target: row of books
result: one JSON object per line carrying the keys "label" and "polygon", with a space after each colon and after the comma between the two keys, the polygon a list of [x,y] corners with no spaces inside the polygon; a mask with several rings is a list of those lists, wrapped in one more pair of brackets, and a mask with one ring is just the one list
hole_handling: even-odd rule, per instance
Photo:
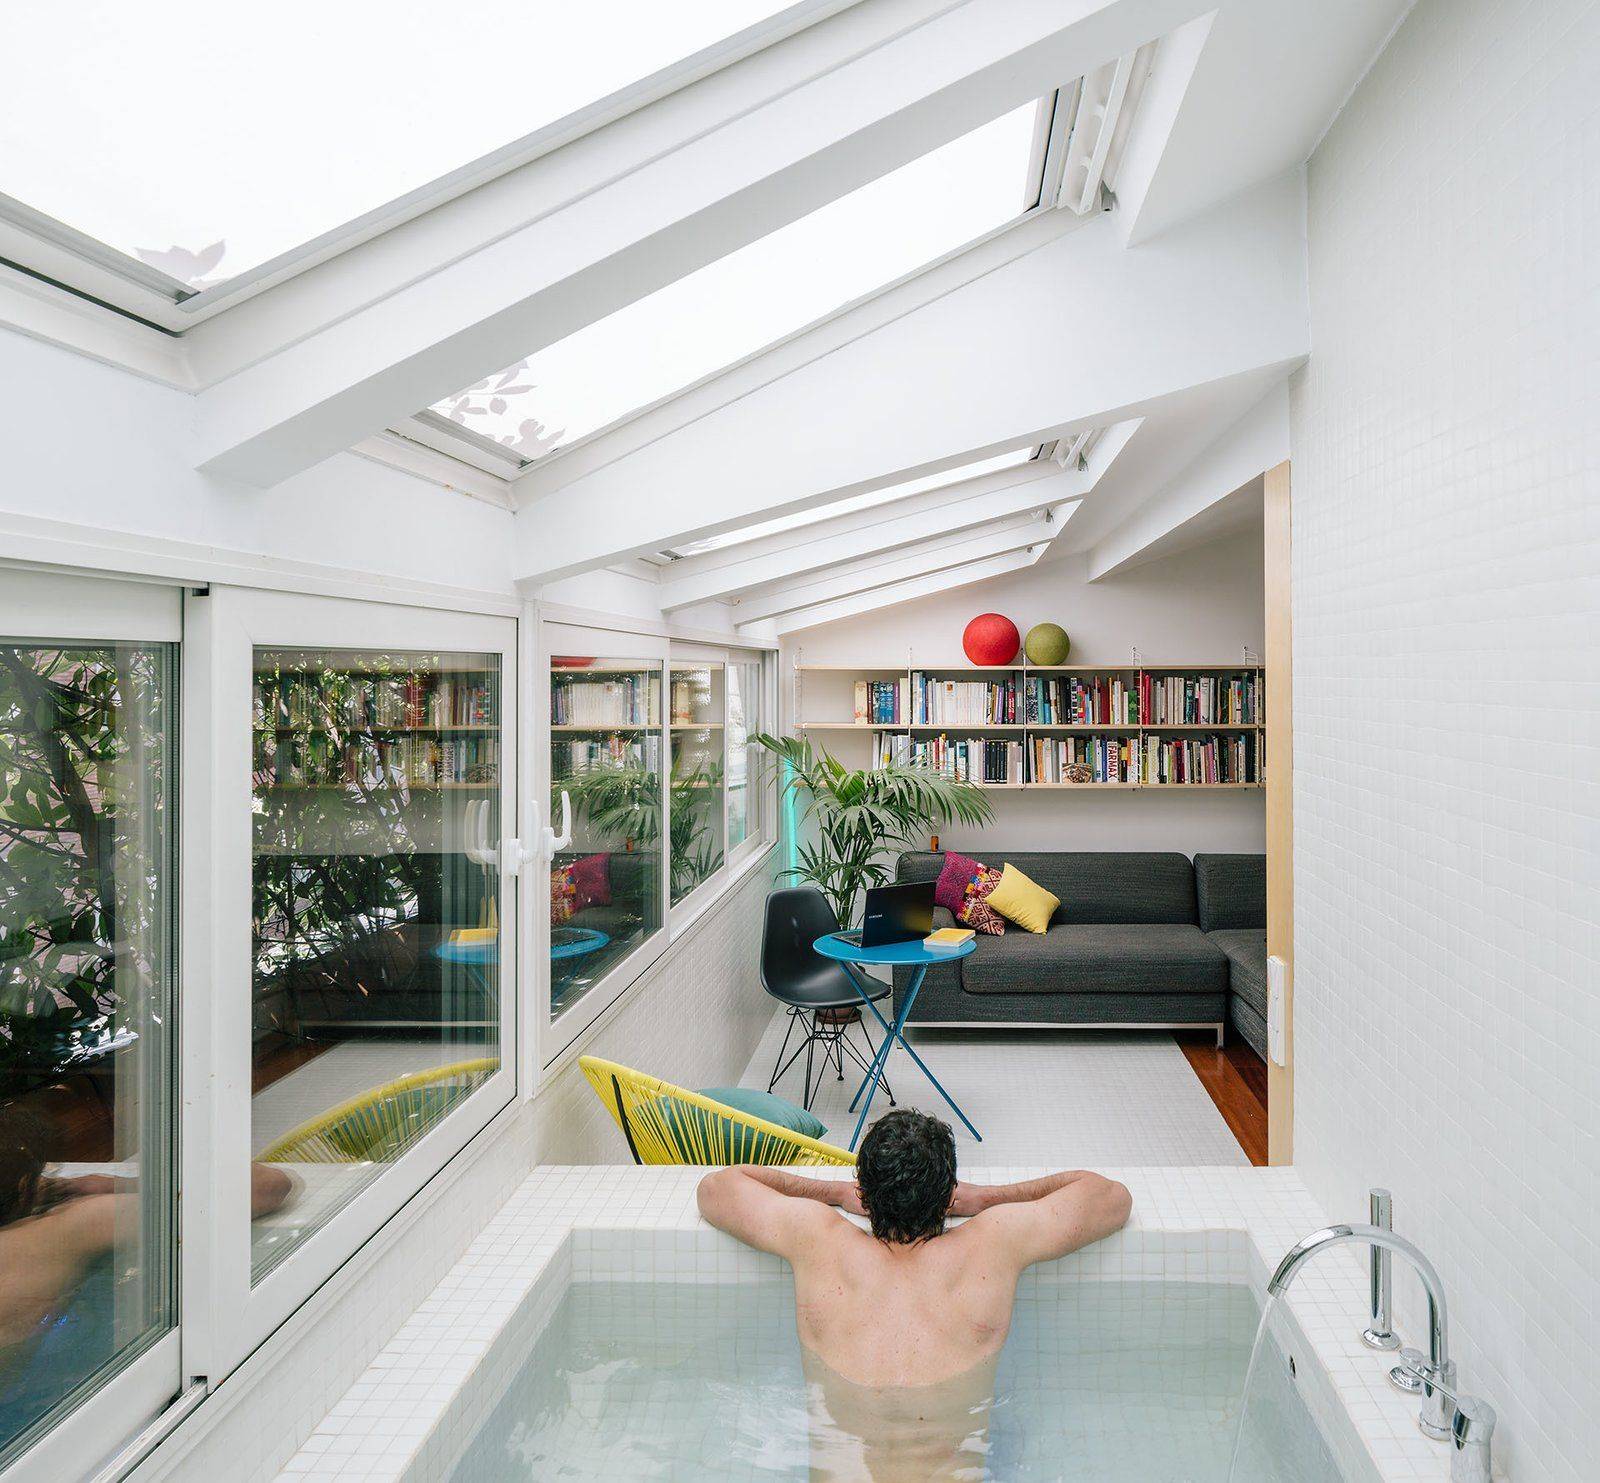
{"label": "row of books", "polygon": [[552,724],[602,727],[611,726],[655,725],[657,721],[656,698],[659,692],[659,676],[644,674],[620,674],[597,678],[552,678],[551,694]]}
{"label": "row of books", "polygon": [[656,732],[630,737],[613,736],[599,739],[562,737],[552,742],[552,778],[559,779],[577,776],[601,769],[640,770],[658,775],[661,765],[661,738]]}
{"label": "row of books", "polygon": [[1141,743],[1141,781],[1149,784],[1190,783],[1202,784],[1255,783],[1259,781],[1257,737],[1253,732],[1233,736],[1174,739],[1147,736]]}
{"label": "row of books", "polygon": [[1016,679],[971,681],[938,678],[916,670],[910,675],[911,724],[1015,724],[1023,719]]}
{"label": "row of books", "polygon": [[1029,739],[1026,781],[1037,783],[1062,783],[1081,780],[1071,775],[1073,769],[1088,768],[1093,783],[1123,783],[1139,781],[1139,745],[1137,739],[1106,736]]}
{"label": "row of books", "polygon": [[1189,724],[1254,725],[1260,722],[1259,677],[1252,672],[1229,676],[1155,675],[1141,674],[1139,713],[1144,717],[1146,726]]}
{"label": "row of books", "polygon": [[1199,738],[1091,736],[1058,738],[1032,737],[1026,743],[995,739],[935,737],[924,740],[885,732],[873,739],[872,767],[893,763],[928,766],[950,778],[977,783],[1192,784],[1255,783],[1259,781],[1257,738],[1252,734]]}
{"label": "row of books", "polygon": [[417,734],[385,738],[366,736],[340,740],[325,731],[278,736],[270,732],[256,736],[254,774],[258,786],[296,787],[355,784],[368,789],[406,784],[435,786],[445,783],[492,783],[498,779],[499,745],[497,737],[476,736],[442,739]]}
{"label": "row of books", "polygon": [[281,728],[390,729],[490,726],[497,724],[495,685],[449,675],[415,673],[396,677],[382,677],[332,670],[314,674],[257,675],[254,692],[254,722],[257,730]]}
{"label": "row of books", "polygon": [[1141,712],[1139,691],[1120,677],[1074,677],[1030,677],[1026,682],[1025,721],[1036,725],[1099,724],[1138,724]]}
{"label": "row of books", "polygon": [[954,780],[984,784],[1019,783],[1023,781],[1024,749],[1020,742],[978,738],[952,740],[943,736],[925,739],[884,734],[875,740],[873,767],[883,766],[890,762],[926,767]]}
{"label": "row of books", "polygon": [[856,681],[854,687],[853,719],[857,724],[895,724],[905,722],[909,716],[909,681],[903,678],[891,681]]}
{"label": "row of books", "polygon": [[685,673],[675,673],[671,685],[671,716],[673,725],[694,725],[717,719],[714,713],[714,699],[708,671],[692,671]]}

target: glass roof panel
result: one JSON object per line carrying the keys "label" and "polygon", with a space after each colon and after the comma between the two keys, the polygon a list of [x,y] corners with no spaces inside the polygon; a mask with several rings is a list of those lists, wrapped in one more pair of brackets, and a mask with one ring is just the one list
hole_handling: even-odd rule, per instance
{"label": "glass roof panel", "polygon": [[668,555],[682,557],[720,549],[849,513],[872,508],[919,493],[990,473],[1021,466],[1033,460],[1038,450],[1031,446],[898,483],[811,509],[786,515],[673,548]]}
{"label": "glass roof panel", "polygon": [[431,410],[536,458],[682,389],[1013,220],[1022,211],[1036,108],[1032,102],[796,220],[435,405]]}
{"label": "glass roof panel", "polygon": [[585,0],[582,4],[486,0],[456,10],[415,0],[278,0],[270,9],[184,0],[82,0],[78,3],[7,6],[5,40],[13,61],[0,94],[0,193],[197,288],[228,280],[787,9],[794,0],[697,0],[687,7],[650,0]]}

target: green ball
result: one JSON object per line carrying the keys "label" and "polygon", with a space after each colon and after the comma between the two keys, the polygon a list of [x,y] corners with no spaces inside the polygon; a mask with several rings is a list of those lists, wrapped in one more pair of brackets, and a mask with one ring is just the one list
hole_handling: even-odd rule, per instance
{"label": "green ball", "polygon": [[1034,626],[1029,630],[1024,641],[1024,648],[1029,663],[1040,666],[1050,666],[1064,664],[1070,651],[1070,639],[1063,627],[1053,623],[1042,623]]}

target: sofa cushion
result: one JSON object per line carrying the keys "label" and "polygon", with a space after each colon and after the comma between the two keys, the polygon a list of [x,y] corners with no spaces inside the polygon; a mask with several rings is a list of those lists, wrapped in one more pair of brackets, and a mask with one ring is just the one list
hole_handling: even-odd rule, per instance
{"label": "sofa cushion", "polygon": [[989,893],[988,903],[992,910],[1034,934],[1043,935],[1060,903],[1058,898],[1025,875],[1014,864],[1006,863],[999,881]]}
{"label": "sofa cushion", "polygon": [[967,991],[976,994],[1086,994],[1116,992],[1181,993],[1219,993],[1226,990],[1228,962],[1222,951],[1194,926],[1185,924],[1067,924],[1051,926],[1045,934],[1009,933],[1002,937],[981,939],[975,952],[960,963],[962,982]]}
{"label": "sofa cushion", "polygon": [[959,913],[968,886],[986,867],[976,860],[957,852],[945,852],[943,865],[935,879],[934,903],[954,913]]}
{"label": "sofa cushion", "polygon": [[1258,1016],[1266,1017],[1266,962],[1267,958],[1266,931],[1264,927],[1230,929],[1212,932],[1208,936],[1225,954],[1229,963],[1231,992],[1251,1005]]}
{"label": "sofa cushion", "polygon": [[[1031,852],[985,848],[986,862],[995,869],[1009,863],[1060,900],[1051,922],[1079,924],[1198,923],[1193,869],[1187,856],[1173,852]],[[896,878],[901,881],[935,881],[944,863],[943,853],[911,852],[900,855]]]}
{"label": "sofa cushion", "polygon": [[1199,926],[1205,932],[1266,927],[1266,860],[1264,854],[1196,854],[1194,861]]}

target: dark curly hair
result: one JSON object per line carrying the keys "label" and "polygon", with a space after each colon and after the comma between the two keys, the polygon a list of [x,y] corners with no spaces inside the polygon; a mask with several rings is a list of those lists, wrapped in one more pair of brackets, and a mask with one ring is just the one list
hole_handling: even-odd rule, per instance
{"label": "dark curly hair", "polygon": [[951,1126],[936,1118],[908,1108],[889,1112],[873,1124],[860,1146],[857,1163],[857,1182],[874,1237],[889,1243],[914,1244],[941,1234],[957,1181],[955,1145]]}

